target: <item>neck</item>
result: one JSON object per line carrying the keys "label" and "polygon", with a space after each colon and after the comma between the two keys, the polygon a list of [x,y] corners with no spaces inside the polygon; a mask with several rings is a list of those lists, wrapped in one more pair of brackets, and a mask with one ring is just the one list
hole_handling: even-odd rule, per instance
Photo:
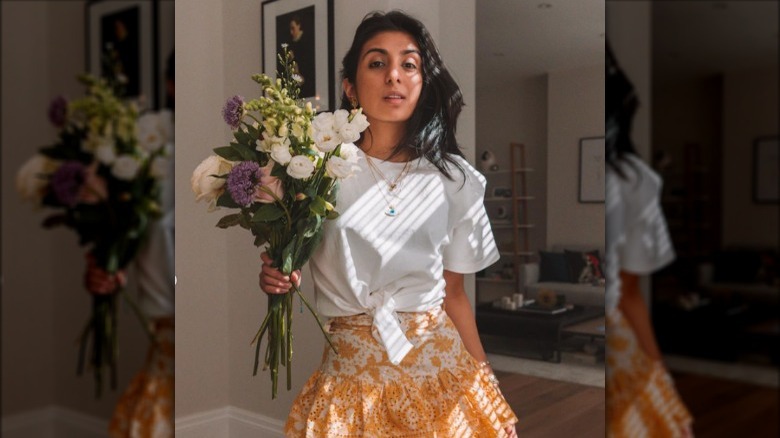
{"label": "neck", "polygon": [[[365,153],[373,158],[384,160],[390,158],[396,146],[400,141],[404,134],[404,125],[395,123],[384,123],[368,120],[371,124],[369,130],[367,130],[358,145]],[[408,152],[402,152],[392,157],[389,161],[401,162],[410,160]]]}

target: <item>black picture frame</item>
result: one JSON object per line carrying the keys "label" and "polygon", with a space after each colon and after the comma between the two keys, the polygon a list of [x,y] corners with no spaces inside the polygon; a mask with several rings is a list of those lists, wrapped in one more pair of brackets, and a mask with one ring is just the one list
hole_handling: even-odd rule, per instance
{"label": "black picture frame", "polygon": [[780,203],[780,142],[778,136],[763,136],[755,139],[753,143],[753,173],[752,184],[753,188],[752,192],[753,202],[757,204],[776,204]]}
{"label": "black picture frame", "polygon": [[579,156],[578,203],[605,203],[605,172],[606,170],[605,137],[591,137],[581,138],[579,142]]}
{"label": "black picture frame", "polygon": [[160,92],[158,42],[159,38],[158,17],[158,0],[123,0],[119,1],[97,0],[89,0],[85,6],[85,65],[85,70],[95,76],[104,76],[101,60],[101,55],[110,42],[114,54],[120,61],[127,80],[125,99],[137,101],[143,109],[158,109]]}
{"label": "black picture frame", "polygon": [[[275,78],[277,67],[277,55],[281,50],[281,44],[287,43],[289,50],[293,51],[299,66],[299,73],[303,80],[301,87],[301,97],[312,105],[318,112],[336,110],[334,83],[334,36],[333,23],[334,19],[333,0],[267,0],[261,4],[261,29],[262,71],[270,76]],[[302,29],[295,39],[292,34]]]}

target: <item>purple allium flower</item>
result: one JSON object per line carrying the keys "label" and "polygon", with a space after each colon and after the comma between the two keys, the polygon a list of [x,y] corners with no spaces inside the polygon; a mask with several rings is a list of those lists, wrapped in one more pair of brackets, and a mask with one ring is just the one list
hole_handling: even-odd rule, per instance
{"label": "purple allium flower", "polygon": [[255,192],[257,187],[260,183],[263,173],[258,163],[251,161],[245,161],[234,166],[228,175],[226,182],[227,189],[232,199],[238,204],[245,207],[251,204],[254,198]]}
{"label": "purple allium flower", "polygon": [[67,101],[64,97],[60,95],[51,101],[48,111],[48,116],[51,123],[60,129],[64,125],[66,121],[67,109]]}
{"label": "purple allium flower", "polygon": [[227,100],[222,112],[224,121],[233,129],[238,129],[240,125],[240,121],[244,113],[244,107],[243,109],[244,102],[241,96],[236,95]]}
{"label": "purple allium flower", "polygon": [[85,180],[86,168],[83,164],[77,161],[66,161],[55,171],[51,177],[51,187],[57,201],[66,206],[71,207],[75,206],[78,200],[80,190]]}

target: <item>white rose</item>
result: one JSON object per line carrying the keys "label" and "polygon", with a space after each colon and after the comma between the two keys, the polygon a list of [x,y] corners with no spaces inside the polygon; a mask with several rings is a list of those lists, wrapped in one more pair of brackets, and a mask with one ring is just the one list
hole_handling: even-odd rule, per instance
{"label": "white rose", "polygon": [[336,156],[332,156],[326,163],[326,169],[328,174],[333,177],[341,179],[350,177],[357,171],[359,170],[358,166],[346,160]]}
{"label": "white rose", "polygon": [[113,143],[106,141],[99,145],[96,150],[95,153],[96,158],[104,165],[109,166],[116,160],[116,153],[115,148]]}
{"label": "white rose", "polygon": [[135,178],[140,167],[140,163],[134,157],[124,154],[118,157],[114,162],[112,166],[111,173],[117,178],[122,180],[129,181]]}
{"label": "white rose", "polygon": [[233,166],[232,162],[216,155],[212,155],[207,158],[198,165],[191,176],[191,186],[192,190],[196,196],[196,202],[204,200],[209,203],[209,211],[214,210],[217,197],[221,195],[224,189],[225,179],[217,178],[211,175],[224,175],[230,172]]}
{"label": "white rose", "polygon": [[23,199],[40,203],[43,197],[45,189],[48,184],[47,175],[53,173],[59,165],[59,162],[52,160],[45,156],[36,154],[21,166],[16,175],[16,190]]}
{"label": "white rose", "polygon": [[292,156],[289,150],[289,147],[282,144],[273,144],[271,151],[271,156],[273,160],[283,165],[289,163],[292,158]]}
{"label": "white rose", "polygon": [[315,169],[314,163],[306,156],[299,155],[292,157],[287,166],[287,174],[296,179],[305,179],[310,177],[313,173]]}
{"label": "white rose", "polygon": [[359,157],[357,151],[360,149],[352,143],[345,143],[341,145],[339,156],[343,159],[351,163],[357,163]]}

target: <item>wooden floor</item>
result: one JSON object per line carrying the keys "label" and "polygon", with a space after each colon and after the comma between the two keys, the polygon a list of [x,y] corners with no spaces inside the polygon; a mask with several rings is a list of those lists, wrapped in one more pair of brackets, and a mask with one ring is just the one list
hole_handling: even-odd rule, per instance
{"label": "wooden floor", "polygon": [[513,374],[497,371],[496,375],[500,380],[503,394],[519,419],[517,430],[521,438],[555,438],[566,437],[589,438],[603,438],[605,434],[605,393],[603,388],[582,385],[517,374]]}
{"label": "wooden floor", "polygon": [[777,389],[763,387],[745,383],[693,374],[674,372],[673,376],[678,392],[694,417],[694,433],[697,438],[727,438],[743,436],[753,438],[773,438],[778,436],[779,408]]}

